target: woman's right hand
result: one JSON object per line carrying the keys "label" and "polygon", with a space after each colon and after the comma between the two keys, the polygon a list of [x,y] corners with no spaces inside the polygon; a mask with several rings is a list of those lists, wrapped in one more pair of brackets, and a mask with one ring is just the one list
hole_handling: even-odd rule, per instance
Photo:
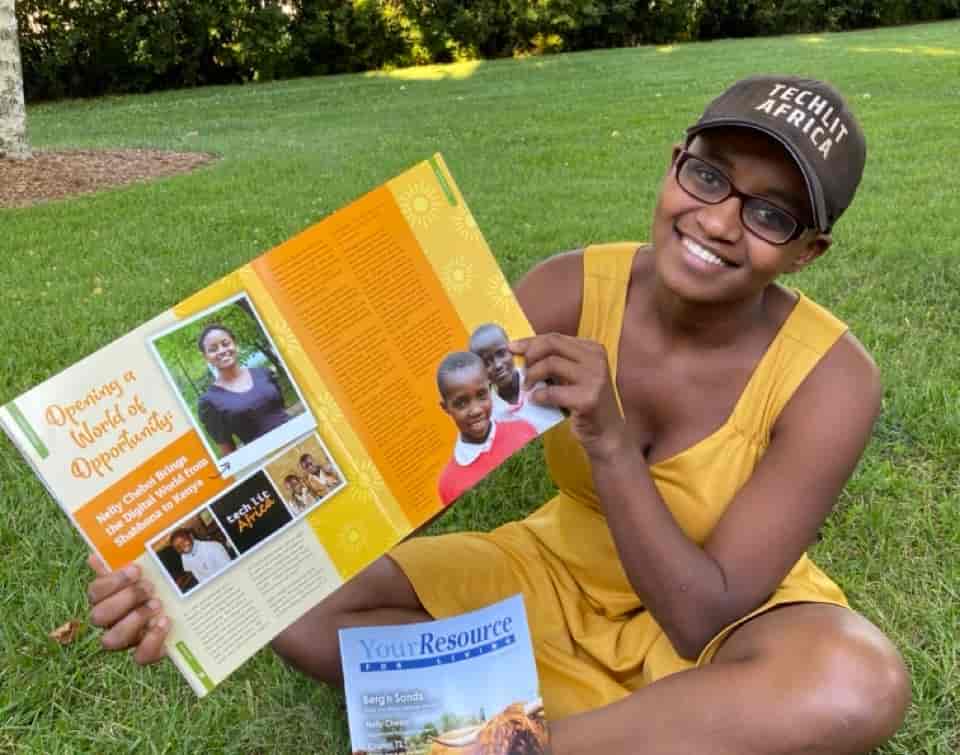
{"label": "woman's right hand", "polygon": [[137,565],[131,564],[119,570],[112,572],[92,553],[87,562],[97,575],[89,585],[87,593],[91,607],[90,616],[91,623],[106,630],[101,639],[102,646],[109,650],[133,649],[132,657],[137,664],[144,665],[159,661],[165,656],[164,641],[170,626],[169,619],[163,614],[160,602],[154,596],[154,586],[148,581],[141,578],[141,570]]}

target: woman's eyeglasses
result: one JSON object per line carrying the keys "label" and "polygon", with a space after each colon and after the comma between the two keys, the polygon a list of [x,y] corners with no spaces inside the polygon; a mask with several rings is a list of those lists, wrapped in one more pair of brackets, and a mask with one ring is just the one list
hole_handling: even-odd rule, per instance
{"label": "woman's eyeglasses", "polygon": [[783,245],[799,237],[807,227],[789,212],[761,198],[739,191],[721,170],[684,149],[676,161],[676,180],[680,187],[693,198],[708,204],[719,204],[733,195],[741,199],[740,217],[744,227],[766,242],[776,245]]}

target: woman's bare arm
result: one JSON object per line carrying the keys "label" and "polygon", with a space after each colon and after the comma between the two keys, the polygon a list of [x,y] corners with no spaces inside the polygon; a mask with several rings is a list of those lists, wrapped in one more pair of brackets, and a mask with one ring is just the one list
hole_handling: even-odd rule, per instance
{"label": "woman's bare arm", "polygon": [[[582,263],[572,255],[553,259],[536,267],[517,288],[521,303],[539,333],[546,327],[568,335],[545,335],[522,343],[517,350],[528,358],[528,378],[531,383],[551,376],[554,384],[538,392],[538,399],[570,410],[572,427],[591,459],[595,486],[606,514],[624,569],[635,591],[683,656],[693,659],[719,630],[764,602],[811,543],[864,450],[879,409],[881,391],[878,369],[851,335],[842,337],[801,385],[779,417],[767,451],[751,477],[731,503],[702,548],[690,540],[677,525],[654,484],[642,453],[633,443],[627,426],[617,410],[605,350],[597,344],[574,338],[582,296],[582,271],[578,282],[572,265]],[[571,283],[575,294],[569,297],[558,295]]]}

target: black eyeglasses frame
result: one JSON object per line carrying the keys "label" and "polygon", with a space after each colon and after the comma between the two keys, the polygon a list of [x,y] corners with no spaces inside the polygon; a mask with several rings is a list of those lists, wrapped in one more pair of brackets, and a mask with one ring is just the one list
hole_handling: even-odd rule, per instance
{"label": "black eyeglasses frame", "polygon": [[[746,193],[739,190],[725,172],[699,155],[693,153],[686,149],[682,149],[677,156],[675,162],[674,176],[677,184],[687,195],[700,202],[710,205],[722,204],[732,196],[741,200],[740,209],[740,221],[744,228],[765,242],[777,246],[783,246],[797,239],[807,230],[812,227],[801,222],[794,214],[763,197]],[[767,238],[762,234],[753,229],[744,219],[744,214],[747,204],[745,200],[753,200],[772,207],[788,216],[795,224],[795,229],[787,238],[781,241],[775,241]],[[727,182],[728,188],[727,194],[721,198],[714,200],[709,200],[695,194],[684,186],[680,178],[680,173],[683,165],[691,158],[699,161],[718,173]]]}

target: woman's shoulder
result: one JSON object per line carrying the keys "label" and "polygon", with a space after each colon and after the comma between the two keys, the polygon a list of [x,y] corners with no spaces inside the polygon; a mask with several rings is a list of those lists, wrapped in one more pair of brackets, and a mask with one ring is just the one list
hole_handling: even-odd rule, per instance
{"label": "woman's shoulder", "polygon": [[818,356],[817,369],[821,372],[831,372],[838,370],[852,381],[869,385],[879,380],[879,369],[869,352],[840,316],[800,291],[778,287],[785,325],[789,325],[789,337]]}
{"label": "woman's shoulder", "polygon": [[786,423],[796,420],[798,415],[810,415],[812,407],[828,407],[828,412],[837,419],[850,410],[868,417],[879,411],[882,394],[882,385],[880,369],[866,348],[850,330],[845,322],[827,309],[797,291],[795,308],[789,320],[791,338],[809,352],[814,364],[792,397],[781,418]]}
{"label": "woman's shoulder", "polygon": [[554,332],[570,335],[577,335],[583,291],[583,249],[576,249],[554,255],[540,262],[528,271],[515,286],[515,294],[535,332],[539,334]]}
{"label": "woman's shoulder", "polygon": [[578,331],[583,300],[585,276],[592,274],[630,276],[637,250],[645,246],[636,242],[617,242],[593,245],[556,254],[540,262],[528,271],[515,286],[515,292],[523,310],[537,333],[555,332],[575,336]]}

